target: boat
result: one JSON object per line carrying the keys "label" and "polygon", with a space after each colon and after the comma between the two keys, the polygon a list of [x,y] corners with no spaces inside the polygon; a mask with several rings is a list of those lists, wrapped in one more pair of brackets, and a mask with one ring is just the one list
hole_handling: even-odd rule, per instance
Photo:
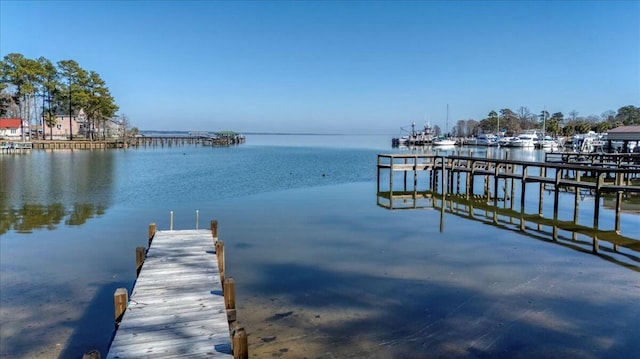
{"label": "boat", "polygon": [[532,148],[535,146],[535,142],[538,141],[538,136],[534,130],[528,130],[518,136],[510,141],[508,145],[510,147],[521,147]]}
{"label": "boat", "polygon": [[[446,138],[442,137],[440,138],[434,139],[432,143],[435,146],[453,146],[456,144],[456,140],[451,138]],[[447,103],[446,130],[448,134],[449,109],[449,105]]]}
{"label": "boat", "polygon": [[412,130],[408,131],[403,128],[400,129],[403,131],[408,132],[408,134],[397,138],[392,138],[392,146],[419,146],[430,145],[435,137],[435,129],[425,122],[423,129],[416,130],[414,121],[411,125],[411,129]]}
{"label": "boat", "polygon": [[492,134],[481,134],[477,136],[475,145],[480,146],[494,146],[498,145],[497,140],[497,136],[496,136]]}
{"label": "boat", "polygon": [[535,147],[537,148],[548,149],[556,149],[559,147],[559,143],[550,136],[546,136],[541,139],[540,139],[535,143]]}
{"label": "boat", "polygon": [[497,141],[498,146],[503,147],[509,147],[511,142],[517,138],[515,137],[500,137],[502,138],[498,138]]}
{"label": "boat", "polygon": [[603,139],[603,135],[595,133],[594,131],[590,131],[589,133],[585,134],[578,134],[573,136],[572,141],[572,146],[575,151],[583,153],[589,153],[594,152],[603,151],[605,143]]}
{"label": "boat", "polygon": [[456,143],[456,141],[452,139],[449,139],[444,138],[440,139],[436,139],[431,143],[435,146],[454,146]]}

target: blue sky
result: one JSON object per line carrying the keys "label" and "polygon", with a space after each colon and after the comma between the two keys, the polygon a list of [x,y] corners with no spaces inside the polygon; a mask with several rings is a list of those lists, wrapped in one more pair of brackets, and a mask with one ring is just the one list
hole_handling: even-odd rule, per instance
{"label": "blue sky", "polygon": [[628,105],[640,106],[640,1],[556,1],[370,2],[309,2],[125,1],[0,1],[0,56],[16,52],[32,58],[43,56],[53,61],[75,59],[84,69],[97,71],[104,78],[122,112],[140,129],[183,130],[234,130],[244,132],[395,133],[412,122],[422,125],[426,120],[445,129],[448,103],[450,128],[460,119],[482,119],[492,110],[525,106],[537,114],[545,107],[550,113],[578,111],[583,117]]}

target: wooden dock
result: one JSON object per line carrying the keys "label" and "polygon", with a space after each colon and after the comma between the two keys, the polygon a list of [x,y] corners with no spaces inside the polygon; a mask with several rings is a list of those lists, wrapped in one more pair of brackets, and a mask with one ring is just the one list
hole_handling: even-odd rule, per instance
{"label": "wooden dock", "polygon": [[[514,211],[517,186],[519,189],[519,214],[525,219],[528,214],[525,210],[525,201],[528,185],[535,185],[538,190],[538,210],[536,215],[543,217],[543,194],[546,189],[554,192],[551,223],[556,224],[561,222],[558,216],[560,191],[570,191],[574,193],[573,223],[577,223],[580,196],[584,190],[594,196],[593,224],[590,230],[593,235],[592,252],[599,253],[599,236],[603,227],[599,221],[600,199],[606,194],[615,196],[615,216],[613,232],[620,235],[620,222],[621,202],[625,196],[638,196],[640,192],[640,169],[635,163],[637,157],[633,156],[622,160],[620,156],[605,159],[601,157],[588,163],[564,162],[533,162],[482,158],[466,156],[444,156],[405,154],[393,154],[389,155],[378,155],[377,191],[380,198],[388,198],[390,210],[394,208],[394,199],[399,195],[406,201],[408,195],[414,198],[425,197],[425,193],[441,195],[444,201],[448,195],[460,195],[467,200],[479,197],[497,209],[499,200],[505,205],[509,202],[509,209]],[[613,240],[614,250],[621,244],[637,251],[637,243]],[[386,191],[382,188],[381,173],[388,171],[389,182]],[[419,173],[427,173],[428,177],[425,188],[419,188]],[[394,185],[395,173],[402,173],[401,188]],[[475,181],[478,177],[484,180],[479,192]],[[553,240],[558,238],[558,226],[554,225]],[[525,230],[525,220],[520,223],[520,230]],[[412,173],[412,179],[407,178]]]}
{"label": "wooden dock", "polygon": [[114,295],[115,312],[117,327],[107,358],[247,358],[246,332],[237,326],[235,311],[235,299],[233,279],[224,277],[224,247],[217,237],[217,221],[212,221],[211,230],[155,231],[155,224],[149,226],[149,248],[139,247],[136,251],[138,277],[129,300],[126,288],[119,288]]}

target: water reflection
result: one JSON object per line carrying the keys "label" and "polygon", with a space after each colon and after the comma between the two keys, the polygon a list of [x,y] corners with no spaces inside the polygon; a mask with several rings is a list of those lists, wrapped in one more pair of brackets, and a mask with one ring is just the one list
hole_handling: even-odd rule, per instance
{"label": "water reflection", "polygon": [[[604,259],[627,268],[640,272],[640,241],[611,230],[596,230],[592,227],[579,224],[575,221],[563,221],[546,218],[539,214],[524,214],[515,209],[495,204],[485,196],[474,196],[469,198],[465,195],[455,194],[443,195],[433,191],[404,191],[398,192],[378,191],[377,196],[377,206],[391,210],[437,210],[440,214],[440,231],[444,232],[444,223],[445,213],[452,214],[463,218],[480,222],[508,230],[516,230],[532,238],[551,242],[586,253],[592,253],[591,249],[595,240],[600,241],[598,255]],[[602,246],[602,242],[608,242],[610,246]]]}
{"label": "water reflection", "polygon": [[2,156],[0,163],[0,235],[12,230],[21,233],[28,233],[40,229],[54,230],[62,223],[69,226],[77,226],[85,224],[89,219],[102,215],[110,205],[113,195],[114,171],[114,153],[110,151],[58,151],[52,152],[36,151],[28,156]]}

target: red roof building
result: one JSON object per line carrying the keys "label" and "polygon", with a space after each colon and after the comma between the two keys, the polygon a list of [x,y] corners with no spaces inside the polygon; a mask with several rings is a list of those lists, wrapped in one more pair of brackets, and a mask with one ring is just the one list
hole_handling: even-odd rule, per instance
{"label": "red roof building", "polygon": [[21,119],[17,118],[0,118],[0,138],[16,138],[21,137],[22,133],[21,124]]}

